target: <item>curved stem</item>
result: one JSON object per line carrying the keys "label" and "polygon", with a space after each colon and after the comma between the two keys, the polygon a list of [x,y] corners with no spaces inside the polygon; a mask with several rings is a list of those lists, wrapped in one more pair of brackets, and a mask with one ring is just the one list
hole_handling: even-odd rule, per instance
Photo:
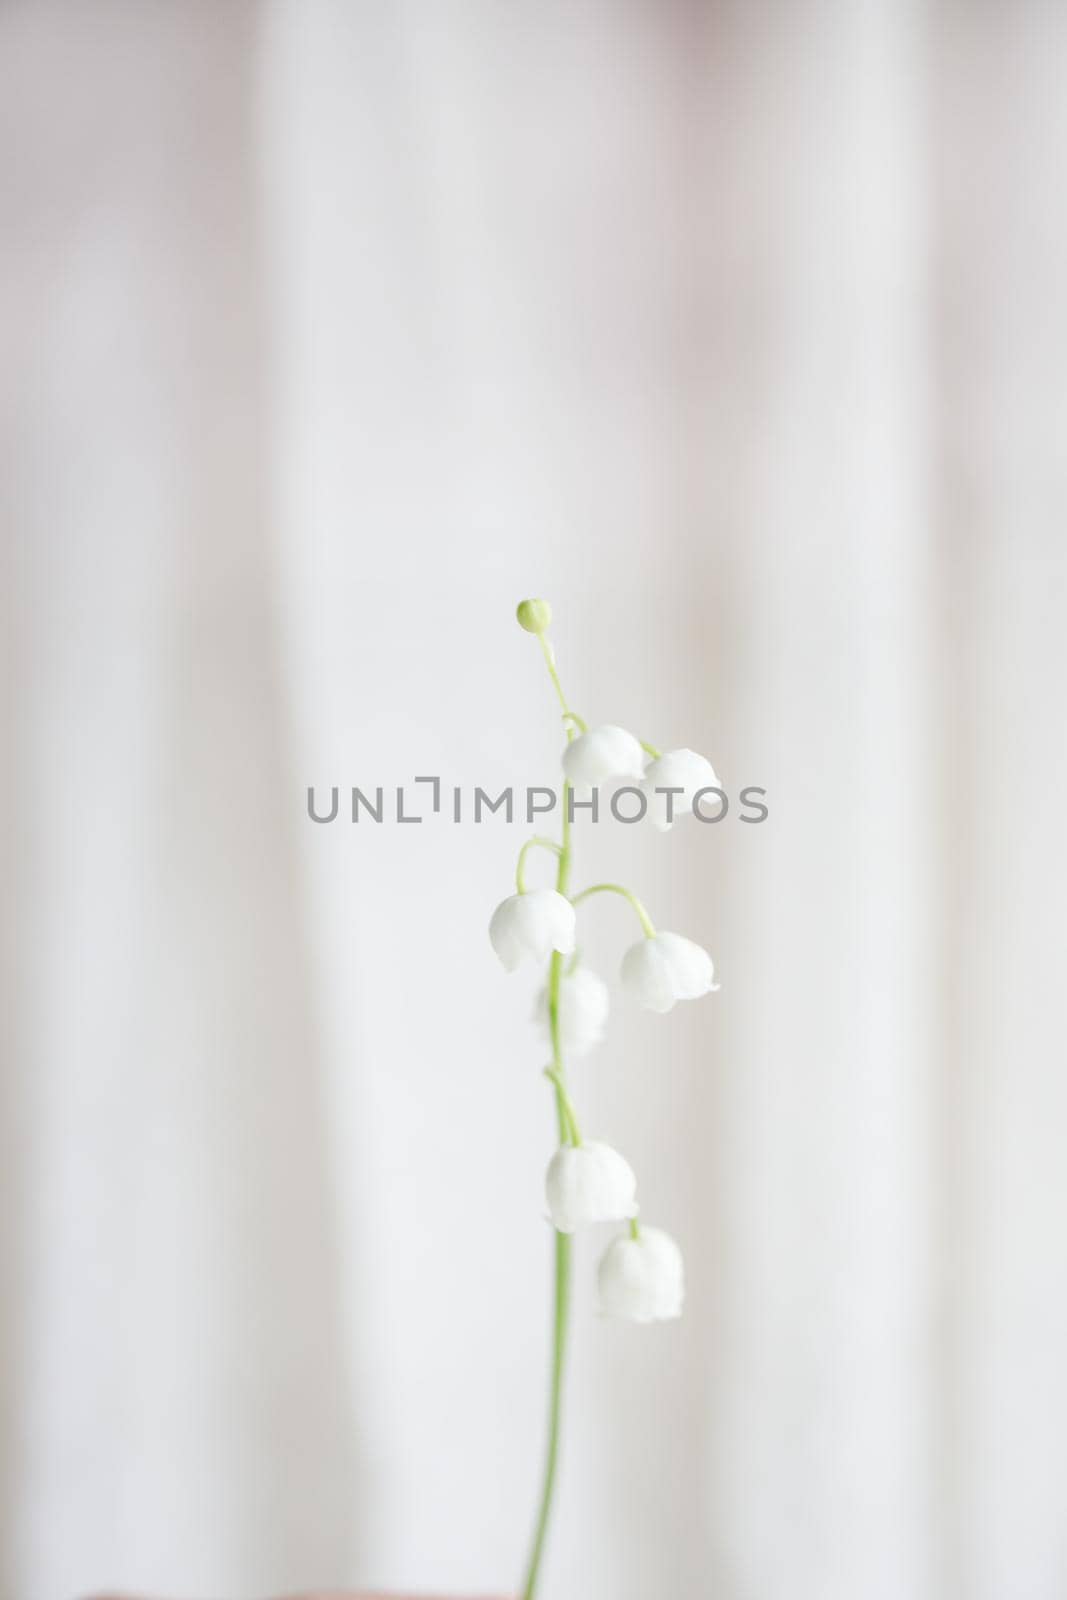
{"label": "curved stem", "polygon": [[522,1593],[524,1600],[534,1599],[553,1498],[558,1464],[563,1380],[570,1295],[570,1258],[571,1236],[557,1231],[555,1235],[555,1291],[552,1360],[549,1409],[549,1430],[543,1489],[529,1565]]}
{"label": "curved stem", "polygon": [[541,632],[538,637],[550,676],[565,715],[569,714],[570,709],[557,672],[553,649],[545,633]]}
{"label": "curved stem", "polygon": [[638,916],[646,937],[654,937],[657,931],[641,901],[630,891],[621,885],[610,883],[592,885],[574,897],[572,903],[576,906],[589,897],[601,893],[611,893],[619,895],[628,901]]}
{"label": "curved stem", "polygon": [[661,758],[662,752],[655,746],[645,741],[639,741],[641,747],[653,760],[657,760]]}
{"label": "curved stem", "polygon": [[525,865],[527,853],[531,848],[540,847],[552,852],[558,856],[561,852],[561,846],[551,840],[538,836],[534,836],[527,840],[520,849],[516,867],[516,885],[518,893],[525,893]]}
{"label": "curved stem", "polygon": [[558,1096],[562,1098],[563,1105],[566,1112],[569,1129],[568,1142],[577,1147],[583,1144],[575,1110],[561,1077],[554,1067],[545,1068],[545,1074],[554,1085]]}

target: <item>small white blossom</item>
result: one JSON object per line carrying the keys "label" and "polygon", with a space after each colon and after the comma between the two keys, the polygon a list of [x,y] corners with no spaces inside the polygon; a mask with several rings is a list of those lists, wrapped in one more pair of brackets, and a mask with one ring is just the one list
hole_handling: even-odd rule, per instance
{"label": "small white blossom", "polygon": [[712,959],[701,946],[675,933],[662,932],[643,939],[625,952],[621,967],[621,978],[624,986],[637,1002],[645,1008],[662,1013],[670,1011],[677,1000],[697,998],[716,989]]}
{"label": "small white blossom", "polygon": [[494,911],[489,928],[489,936],[494,950],[506,969],[512,972],[526,956],[536,961],[545,960],[553,950],[565,955],[574,952],[577,921],[574,908],[566,897],[554,890],[532,890],[507,897]]}
{"label": "small white blossom", "polygon": [[605,1144],[589,1141],[577,1146],[567,1144],[560,1147],[550,1161],[545,1180],[546,1198],[552,1223],[560,1233],[573,1233],[577,1228],[599,1222],[623,1220],[637,1215],[635,1174],[620,1153]]}
{"label": "small white blossom", "polygon": [[[565,1055],[581,1057],[602,1041],[610,1005],[608,987],[600,977],[588,969],[581,966],[561,977],[559,992],[559,1025],[561,1046]],[[547,1040],[552,1042],[547,987],[538,994],[533,1017],[541,1028]]]}
{"label": "small white blossom", "polygon": [[598,1267],[598,1287],[601,1310],[607,1315],[642,1322],[673,1319],[681,1315],[684,1296],[684,1267],[680,1248],[669,1235],[658,1229],[642,1227],[638,1238],[623,1237],[613,1241],[604,1254]]}
{"label": "small white blossom", "polygon": [[615,777],[626,777],[638,780],[644,775],[645,754],[639,741],[627,731],[614,725],[603,725],[580,735],[571,741],[563,752],[562,765],[567,780],[577,789],[585,791]]}
{"label": "small white blossom", "polygon": [[[693,797],[703,789],[720,787],[711,763],[705,757],[685,748],[665,753],[651,761],[645,769],[641,786],[648,799],[648,817],[660,831],[668,831],[675,821],[692,813]],[[683,791],[669,795],[655,791],[666,789]]]}

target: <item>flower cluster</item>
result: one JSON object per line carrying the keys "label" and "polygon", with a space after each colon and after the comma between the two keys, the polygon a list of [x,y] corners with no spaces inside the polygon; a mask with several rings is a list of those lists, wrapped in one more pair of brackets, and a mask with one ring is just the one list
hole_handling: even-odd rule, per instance
{"label": "flower cluster", "polygon": [[[684,1293],[683,1261],[679,1248],[665,1232],[639,1224],[635,1174],[624,1157],[604,1142],[583,1140],[564,1076],[565,1056],[584,1056],[602,1040],[609,1007],[609,991],[603,980],[580,963],[577,951],[577,910],[588,897],[609,891],[628,900],[640,921],[642,937],[624,952],[619,972],[623,991],[637,1004],[655,1012],[668,1013],[678,1001],[698,998],[716,989],[712,959],[701,946],[677,933],[657,930],[637,897],[619,884],[596,884],[574,895],[569,890],[571,852],[568,789],[586,795],[601,784],[622,778],[637,783],[648,797],[648,816],[666,832],[700,790],[719,784],[709,760],[686,748],[662,753],[614,723],[591,728],[567,705],[546,634],[551,612],[544,601],[526,601],[519,608],[519,623],[538,637],[562,707],[567,739],[561,759],[565,783],[561,842],[535,837],[522,846],[516,872],[516,891],[495,908],[488,931],[494,951],[509,972],[525,961],[548,964],[548,979],[535,1004],[535,1018],[552,1050],[552,1065],[545,1070],[556,1091],[561,1143],[548,1165],[544,1188],[551,1221],[560,1236],[599,1222],[627,1222],[628,1228],[609,1245],[598,1266],[598,1291],[604,1313],[644,1323],[680,1316]],[[556,855],[556,888],[527,889],[525,878],[526,855],[536,847]]]}

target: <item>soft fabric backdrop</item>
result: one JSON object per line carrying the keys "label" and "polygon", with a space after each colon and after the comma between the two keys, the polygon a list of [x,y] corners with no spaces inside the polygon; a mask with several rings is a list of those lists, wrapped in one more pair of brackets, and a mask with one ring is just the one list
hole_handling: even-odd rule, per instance
{"label": "soft fabric backdrop", "polygon": [[[766,784],[773,812],[764,828],[579,829],[578,878],[612,870],[717,956],[722,994],[664,1019],[615,1011],[607,1046],[574,1074],[585,1121],[633,1157],[648,1215],[686,1249],[691,1297],[681,1324],[643,1331],[593,1317],[594,1245],[581,1241],[562,1496],[544,1593],[566,1600],[1056,1600],[1067,1591],[1067,1182],[1062,994],[1065,603],[1067,11],[1050,3],[606,3],[86,3],[5,5],[0,17],[4,703],[9,715],[0,1297],[0,1590],[7,1600],[60,1600],[102,1585],[203,1598],[356,1583],[491,1590],[514,1582],[525,1550],[542,1446],[548,1243],[539,1188],[553,1127],[526,977],[504,978],[484,939],[489,909],[508,887],[521,827],[311,825],[305,785],[390,784],[432,771],[465,786],[552,781],[560,730],[537,650],[511,620],[523,593],[552,598],[561,671],[581,710],[709,753],[730,788]],[[609,974],[632,930],[622,904],[593,903],[586,949]]]}

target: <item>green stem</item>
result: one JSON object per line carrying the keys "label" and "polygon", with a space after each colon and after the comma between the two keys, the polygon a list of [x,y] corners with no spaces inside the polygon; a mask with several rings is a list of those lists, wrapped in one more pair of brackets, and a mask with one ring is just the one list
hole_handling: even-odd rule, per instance
{"label": "green stem", "polygon": [[520,849],[516,867],[516,885],[518,893],[525,893],[525,865],[527,853],[531,848],[538,847],[548,850],[559,856],[561,852],[561,846],[551,840],[538,836],[534,836],[527,840]]}
{"label": "green stem", "polygon": [[[556,1231],[554,1250],[554,1300],[549,1397],[548,1433],[542,1487],[530,1556],[522,1592],[522,1600],[534,1600],[555,1493],[561,1431],[563,1387],[570,1301],[571,1237]],[[560,1025],[560,986],[564,957],[554,951],[549,965],[548,1002],[552,1056],[551,1078],[555,1091],[559,1143],[581,1143],[565,1084]],[[570,871],[571,833],[569,814],[569,785],[564,782],[562,796],[562,828],[557,867],[556,890],[566,895]],[[571,714],[555,666],[553,651],[543,633],[539,637],[548,668],[566,718]],[[567,740],[573,737],[573,724],[567,720]]]}
{"label": "green stem", "polygon": [[538,637],[550,676],[565,716],[570,716],[570,709],[557,672],[553,649],[545,633],[538,633]]}
{"label": "green stem", "polygon": [[558,1465],[563,1381],[570,1296],[571,1236],[556,1231],[555,1235],[554,1318],[549,1413],[549,1432],[542,1495],[528,1570],[522,1593],[523,1600],[533,1600],[536,1588],[553,1499]]}
{"label": "green stem", "polygon": [[574,897],[572,903],[576,906],[586,899],[596,894],[605,893],[617,894],[627,900],[637,914],[646,937],[655,937],[656,930],[643,904],[631,891],[620,885],[612,883],[604,883],[591,886]]}
{"label": "green stem", "polygon": [[661,758],[662,752],[652,744],[642,740],[640,741],[641,747],[653,760],[657,760]]}
{"label": "green stem", "polygon": [[582,1139],[575,1109],[562,1079],[554,1067],[545,1068],[545,1074],[555,1087],[558,1096],[561,1096],[567,1117],[568,1129],[568,1142],[575,1146],[581,1146]]}

